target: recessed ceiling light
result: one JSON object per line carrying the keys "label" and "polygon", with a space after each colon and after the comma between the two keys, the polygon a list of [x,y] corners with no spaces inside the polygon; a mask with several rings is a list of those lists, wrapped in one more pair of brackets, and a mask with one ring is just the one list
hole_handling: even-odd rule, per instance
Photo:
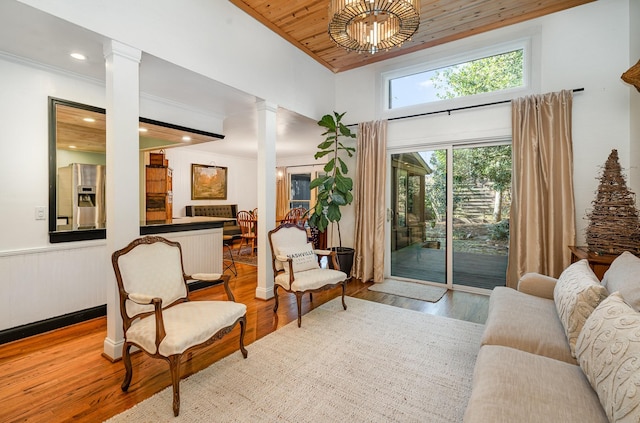
{"label": "recessed ceiling light", "polygon": [[189,142],[187,141],[191,141],[191,137],[187,136],[183,136],[182,139],[182,141]]}
{"label": "recessed ceiling light", "polygon": [[88,118],[83,118],[83,121],[92,123],[95,122],[95,119],[87,117]]}
{"label": "recessed ceiling light", "polygon": [[148,131],[146,128],[140,127],[139,130],[139,132],[143,132],[144,133]]}
{"label": "recessed ceiling light", "polygon": [[86,56],[80,53],[71,53],[70,56],[75,59],[83,61],[86,60]]}
{"label": "recessed ceiling light", "polygon": [[78,148],[74,145],[69,145],[69,148],[71,149],[75,149]]}

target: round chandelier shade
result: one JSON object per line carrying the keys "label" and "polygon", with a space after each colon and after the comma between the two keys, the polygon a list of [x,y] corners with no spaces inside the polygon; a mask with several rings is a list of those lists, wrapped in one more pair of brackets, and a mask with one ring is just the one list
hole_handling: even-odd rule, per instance
{"label": "round chandelier shade", "polygon": [[374,53],[385,50],[400,45],[411,37],[418,29],[420,18],[420,0],[331,0],[329,11],[329,35],[338,45],[352,51]]}

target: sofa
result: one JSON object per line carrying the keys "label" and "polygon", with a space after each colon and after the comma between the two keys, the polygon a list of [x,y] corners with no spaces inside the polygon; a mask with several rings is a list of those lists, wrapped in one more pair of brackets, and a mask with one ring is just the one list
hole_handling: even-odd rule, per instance
{"label": "sofa", "polygon": [[237,215],[237,204],[229,204],[225,205],[190,205],[186,206],[186,216],[200,216],[217,217],[234,219],[224,223],[223,228],[223,235],[235,237],[239,237],[241,233],[240,227],[237,223],[236,217]]}
{"label": "sofa", "polygon": [[616,258],[600,283],[585,259],[572,264],[557,279],[533,273],[523,275],[516,289],[498,286],[491,294],[488,314],[474,371],[471,395],[464,416],[464,423],[511,422],[577,422],[640,422],[640,258],[626,251]]}

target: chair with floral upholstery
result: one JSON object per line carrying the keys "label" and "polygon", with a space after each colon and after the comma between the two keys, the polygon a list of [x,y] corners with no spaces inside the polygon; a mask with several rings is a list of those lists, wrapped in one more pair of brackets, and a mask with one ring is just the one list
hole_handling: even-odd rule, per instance
{"label": "chair with floral upholstery", "polygon": [[[203,274],[185,275],[183,265],[181,245],[158,236],[148,236],[132,241],[127,247],[112,253],[112,263],[118,285],[124,332],[123,358],[126,374],[121,387],[124,392],[128,390],[133,375],[130,354],[131,347],[135,346],[152,357],[165,360],[169,363],[173,388],[173,414],[178,417],[180,405],[179,387],[180,375],[180,363],[182,355],[211,344],[233,330],[236,325],[240,324],[240,352],[247,358],[247,351],[243,345],[246,326],[246,305],[236,302],[228,284],[230,276],[218,274]],[[224,288],[229,301],[190,301],[186,280],[219,281]]]}
{"label": "chair with floral upholstery", "polygon": [[[312,293],[334,288],[340,286],[342,290],[342,308],[347,309],[345,302],[345,291],[348,278],[346,273],[335,269],[339,268],[335,251],[323,250],[314,250],[312,246],[308,241],[306,229],[292,223],[284,223],[268,233],[272,256],[272,262],[274,274],[274,290],[275,302],[274,311],[276,313],[279,305],[278,296],[278,287],[288,292],[295,294],[297,303],[298,326],[301,327],[301,300],[304,293],[309,293],[312,301]],[[321,268],[319,263],[321,256],[326,256],[332,261],[334,269]]]}

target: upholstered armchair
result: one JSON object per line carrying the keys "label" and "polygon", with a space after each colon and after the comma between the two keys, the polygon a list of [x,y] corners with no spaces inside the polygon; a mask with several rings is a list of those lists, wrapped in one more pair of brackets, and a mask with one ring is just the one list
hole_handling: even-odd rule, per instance
{"label": "upholstered armchair", "polygon": [[[274,290],[275,302],[274,311],[276,313],[279,305],[278,294],[278,289],[282,288],[287,292],[295,294],[297,303],[298,327],[301,327],[301,301],[304,294],[309,292],[311,300],[314,292],[331,289],[341,285],[342,291],[342,304],[345,311],[347,307],[344,299],[346,286],[348,279],[346,273],[335,269],[339,268],[335,252],[327,250],[314,250],[308,240],[307,233],[305,229],[293,223],[284,223],[268,233],[272,256],[272,262],[274,274]],[[334,269],[320,267],[320,260],[325,255],[332,263]]]}
{"label": "upholstered armchair", "polygon": [[[236,302],[228,284],[229,276],[217,274],[202,274],[186,275],[183,268],[182,251],[179,243],[155,236],[148,236],[134,240],[124,248],[112,253],[112,262],[119,290],[121,312],[124,330],[123,361],[126,373],[121,389],[127,392],[133,375],[130,354],[131,347],[135,346],[152,357],[165,360],[169,363],[173,388],[173,414],[178,417],[180,404],[179,388],[180,374],[180,362],[182,355],[211,344],[228,333],[239,323],[240,327],[240,350],[246,359],[247,353],[244,344],[246,321],[246,305]],[[220,281],[226,292],[229,301],[189,301],[187,280]]]}

